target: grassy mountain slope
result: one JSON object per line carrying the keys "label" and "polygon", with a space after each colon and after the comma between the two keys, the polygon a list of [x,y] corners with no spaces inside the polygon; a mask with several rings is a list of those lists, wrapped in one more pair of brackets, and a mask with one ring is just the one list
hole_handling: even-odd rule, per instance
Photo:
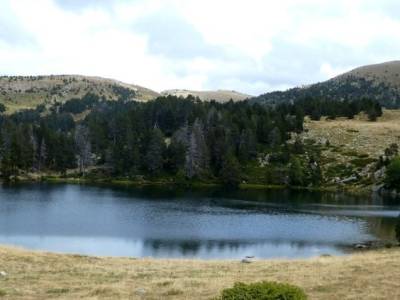
{"label": "grassy mountain slope", "polygon": [[40,104],[50,105],[56,102],[61,102],[73,98],[79,98],[88,93],[93,93],[111,100],[116,100],[120,98],[144,101],[155,99],[159,94],[149,89],[134,85],[123,83],[119,81],[97,77],[93,77],[77,75],[55,75],[53,76],[4,76],[0,77],[0,103],[4,104],[9,112],[27,108],[33,108]]}
{"label": "grassy mountain slope", "polygon": [[385,149],[389,148],[392,144],[400,144],[400,110],[384,110],[382,116],[375,122],[368,121],[366,116],[361,114],[351,120],[344,118],[338,118],[335,120],[328,120],[324,117],[319,121],[314,121],[306,119],[304,125],[305,131],[300,134],[300,138],[306,143],[312,143],[318,146],[321,153],[321,167],[325,182],[326,187],[330,186],[335,187],[341,186],[346,187],[350,190],[371,190],[372,186],[381,184],[384,177],[384,169],[377,168],[377,163],[380,157],[385,155]]}
{"label": "grassy mountain slope", "polygon": [[290,89],[286,91],[279,91],[268,93],[252,98],[250,101],[267,104],[275,104],[285,102],[292,102],[307,97],[320,97],[329,99],[344,100],[352,100],[359,99],[364,97],[379,101],[384,106],[388,108],[400,108],[400,61],[393,61],[380,64],[370,65],[358,68],[338,76],[327,81],[303,87],[298,87]]}
{"label": "grassy mountain slope", "polygon": [[384,83],[391,87],[396,88],[400,88],[400,61],[392,61],[390,62],[378,64],[369,65],[357,68],[351,71],[336,77],[336,80],[339,80],[354,76],[355,77],[361,78],[378,83]]}
{"label": "grassy mountain slope", "polygon": [[335,120],[328,120],[325,118],[320,121],[312,121],[307,119],[304,126],[305,127],[304,136],[319,141],[323,139],[329,140],[330,143],[339,147],[345,152],[354,151],[372,156],[376,158],[384,154],[384,149],[388,147],[393,143],[400,144],[400,110],[384,110],[383,115],[375,122],[368,121],[366,116],[358,116],[352,120],[345,118],[339,118]]}
{"label": "grassy mountain slope", "polygon": [[245,94],[239,92],[227,90],[205,91],[197,91],[177,89],[172,90],[167,90],[162,92],[161,94],[166,96],[169,95],[186,97],[190,95],[195,97],[199,97],[203,101],[209,101],[214,100],[218,102],[226,102],[231,100],[235,101],[242,101],[252,96]]}

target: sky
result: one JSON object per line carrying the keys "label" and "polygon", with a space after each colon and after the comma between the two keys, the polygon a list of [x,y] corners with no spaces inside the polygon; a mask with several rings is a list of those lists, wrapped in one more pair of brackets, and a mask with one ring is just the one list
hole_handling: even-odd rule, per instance
{"label": "sky", "polygon": [[11,75],[81,74],[106,77],[144,86],[159,91],[176,88],[198,90],[224,89],[235,90],[252,95],[323,81],[358,66],[400,59],[400,0],[281,0],[277,1],[261,0],[69,0],[0,0],[0,75]]}

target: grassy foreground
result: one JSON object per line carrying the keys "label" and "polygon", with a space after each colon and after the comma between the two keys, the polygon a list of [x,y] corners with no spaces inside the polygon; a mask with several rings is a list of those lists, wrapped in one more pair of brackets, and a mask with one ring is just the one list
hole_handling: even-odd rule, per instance
{"label": "grassy foreground", "polygon": [[236,281],[251,282],[263,280],[284,282],[294,284],[303,288],[311,299],[400,299],[400,249],[394,249],[360,253],[343,257],[322,257],[306,260],[263,260],[247,264],[236,261],[172,260],[156,259],[105,258],[71,255],[64,255],[30,251],[7,247],[0,247],[0,271],[7,272],[6,276],[0,276],[0,299],[7,299],[144,299],[211,299],[219,294],[222,289],[232,286]]}

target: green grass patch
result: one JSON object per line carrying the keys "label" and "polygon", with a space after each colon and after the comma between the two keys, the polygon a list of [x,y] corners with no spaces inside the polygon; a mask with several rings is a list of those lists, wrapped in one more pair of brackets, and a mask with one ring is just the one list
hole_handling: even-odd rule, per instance
{"label": "green grass patch", "polygon": [[183,293],[183,291],[179,289],[172,289],[168,290],[165,294],[167,296],[173,296],[182,295]]}
{"label": "green grass patch", "polygon": [[283,185],[276,185],[260,184],[244,183],[239,185],[239,188],[245,190],[259,190],[278,189],[284,189],[287,187]]}
{"label": "green grass patch", "polygon": [[263,167],[259,166],[258,162],[255,161],[248,164],[243,167],[243,172],[242,172],[245,176],[245,181],[254,184],[258,185],[259,184],[265,184],[266,182],[266,168],[269,168],[270,166]]}
{"label": "green grass patch", "polygon": [[347,129],[346,131],[350,133],[359,133],[359,130],[351,129]]}
{"label": "green grass patch", "polygon": [[339,177],[339,178],[343,177],[347,177],[353,175],[354,173],[354,169],[350,166],[348,166],[344,164],[333,164],[328,167],[325,174],[326,176],[324,177],[332,178]]}
{"label": "green grass patch", "polygon": [[357,151],[353,150],[347,150],[349,151],[345,151],[341,153],[345,156],[354,157],[358,157],[359,153]]}
{"label": "green grass patch", "polygon": [[67,293],[70,291],[68,288],[52,288],[54,289],[49,289],[45,292],[48,294],[59,295]]}
{"label": "green grass patch", "polygon": [[365,158],[357,158],[350,161],[350,163],[357,167],[362,168],[363,168],[368,165],[377,161],[376,159],[367,157]]}
{"label": "green grass patch", "polygon": [[173,281],[164,281],[157,284],[157,285],[161,287],[164,287],[169,286],[173,284]]}
{"label": "green grass patch", "polygon": [[89,296],[94,297],[92,296],[103,297],[112,297],[119,298],[119,293],[115,290],[109,287],[100,287],[96,288],[90,292]]}

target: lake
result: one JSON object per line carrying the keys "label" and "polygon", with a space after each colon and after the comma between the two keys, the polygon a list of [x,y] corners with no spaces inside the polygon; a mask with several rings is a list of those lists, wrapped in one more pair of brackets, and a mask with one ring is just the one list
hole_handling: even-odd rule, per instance
{"label": "lake", "polygon": [[303,258],[326,254],[337,255],[346,254],[352,244],[377,239],[387,240],[394,239],[396,218],[400,211],[400,204],[377,198],[358,198],[341,194],[282,190],[263,191],[259,190],[245,191],[227,191],[222,189],[184,190],[173,188],[134,188],[57,184],[20,184],[22,185],[0,186],[0,243],[56,252],[111,256],[222,259],[235,259],[253,256],[260,258]]}

